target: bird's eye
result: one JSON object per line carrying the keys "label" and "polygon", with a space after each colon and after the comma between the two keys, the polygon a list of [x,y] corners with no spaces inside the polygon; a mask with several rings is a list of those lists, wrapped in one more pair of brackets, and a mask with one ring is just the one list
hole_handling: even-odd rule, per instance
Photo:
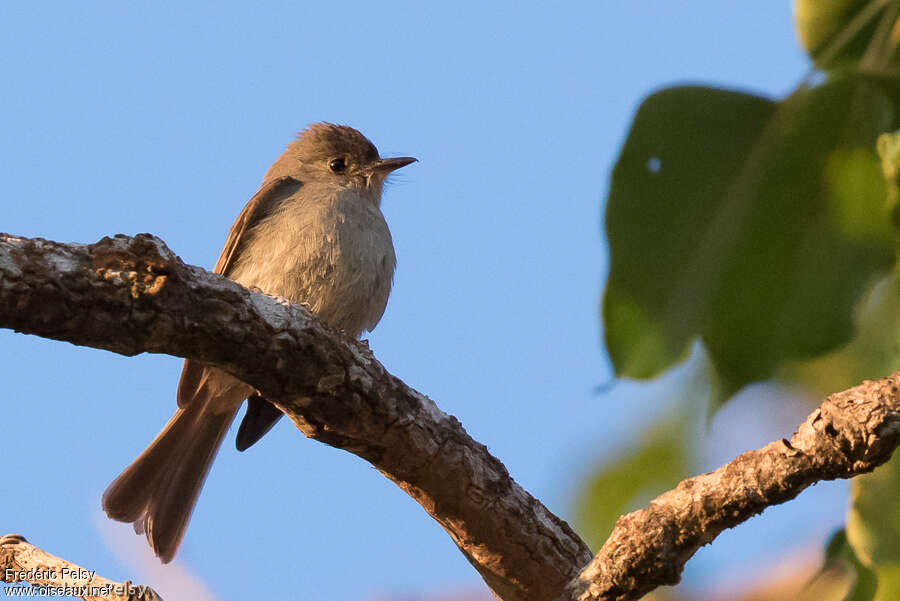
{"label": "bird's eye", "polygon": [[328,165],[331,171],[335,173],[343,172],[346,168],[346,162],[345,158],[335,158],[330,161]]}

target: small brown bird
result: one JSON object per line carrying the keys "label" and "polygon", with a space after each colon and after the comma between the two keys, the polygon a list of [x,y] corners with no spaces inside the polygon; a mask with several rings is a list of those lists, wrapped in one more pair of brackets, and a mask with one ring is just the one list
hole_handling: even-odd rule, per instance
{"label": "small brown bird", "polygon": [[[238,283],[306,305],[324,321],[355,337],[374,328],[385,310],[395,266],[395,256],[390,232],[380,209],[383,182],[391,172],[417,160],[410,157],[381,159],[375,146],[354,128],[319,122],[302,132],[268,170],[261,187],[235,220],[214,270]],[[244,451],[273,426],[282,414],[248,385],[214,367],[187,358],[184,363],[177,393],[178,409],[153,442],[108,487],[103,496],[103,508],[111,519],[133,523],[136,533],[145,533],[153,551],[166,564],[175,556],[206,475],[222,441],[241,403],[248,398],[248,409],[237,436],[237,448]]]}

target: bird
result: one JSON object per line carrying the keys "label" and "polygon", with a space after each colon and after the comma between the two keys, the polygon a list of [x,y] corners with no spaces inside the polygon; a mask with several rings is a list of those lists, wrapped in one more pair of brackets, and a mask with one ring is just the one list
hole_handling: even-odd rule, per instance
{"label": "bird", "polygon": [[[380,208],[384,181],[393,171],[417,161],[412,157],[382,158],[374,144],[353,127],[322,122],[309,125],[270,166],[259,189],[234,221],[213,271],[244,286],[306,306],[322,320],[355,338],[374,328],[384,314],[397,263],[391,235]],[[102,498],[103,510],[114,520],[133,524],[136,533],[145,535],[151,548],[164,564],[174,559],[209,469],[240,406],[247,399],[248,408],[237,435],[236,446],[242,452],[264,435],[282,414],[251,386],[217,368],[194,359],[185,359],[177,388],[177,410],[149,446],[107,487]]]}

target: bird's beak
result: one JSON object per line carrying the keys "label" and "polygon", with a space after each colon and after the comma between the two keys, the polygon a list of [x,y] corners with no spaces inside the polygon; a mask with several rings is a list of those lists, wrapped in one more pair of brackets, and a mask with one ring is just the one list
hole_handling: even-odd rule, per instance
{"label": "bird's beak", "polygon": [[398,157],[394,158],[390,158],[380,159],[373,164],[371,168],[373,172],[381,172],[385,175],[393,171],[417,161],[417,159],[412,157]]}

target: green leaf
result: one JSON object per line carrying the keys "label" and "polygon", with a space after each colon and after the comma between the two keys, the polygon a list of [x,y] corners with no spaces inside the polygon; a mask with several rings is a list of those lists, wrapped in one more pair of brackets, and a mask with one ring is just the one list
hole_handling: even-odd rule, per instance
{"label": "green leaf", "polygon": [[854,321],[857,333],[851,342],[828,354],[809,361],[791,363],[778,372],[779,379],[798,383],[819,396],[825,396],[835,391],[851,387],[866,379],[877,379],[900,368],[900,287],[900,281],[895,273],[877,283],[859,304]]}
{"label": "green leaf", "polygon": [[877,150],[881,163],[882,173],[886,182],[888,193],[887,202],[892,211],[895,228],[900,222],[897,212],[900,195],[900,159],[900,132],[881,134],[877,141]]}
{"label": "green leaf", "polygon": [[603,306],[607,347],[618,376],[652,378],[682,359],[696,336],[702,338],[718,376],[724,400],[748,382],[768,379],[783,362],[821,355],[851,338],[853,306],[875,277],[890,270],[894,260],[892,233],[885,203],[885,187],[874,152],[876,137],[895,122],[892,102],[877,84],[856,76],[834,79],[819,87],[802,89],[778,103],[757,96],[708,88],[680,87],[657,92],[642,103],[613,172],[606,221],[611,256],[610,273]]}
{"label": "green leaf", "polygon": [[578,496],[576,513],[579,530],[592,548],[598,548],[609,535],[617,517],[637,507],[672,487],[688,474],[692,451],[688,434],[690,419],[687,408],[683,405],[680,413],[669,416],[646,430],[640,442],[635,448],[627,449],[600,467],[593,476],[589,477],[584,488]]}
{"label": "green leaf", "polygon": [[796,30],[802,45],[819,68],[827,68],[859,60],[865,52],[875,32],[878,22],[875,17],[883,10],[884,0],[795,0],[794,7]]}
{"label": "green leaf", "polygon": [[876,573],[864,565],[857,557],[847,540],[846,531],[842,529],[835,533],[827,544],[825,555],[825,565],[822,571],[823,572],[833,565],[838,564],[842,565],[854,575],[854,582],[843,601],[872,601],[875,597],[879,582]]}
{"label": "green leaf", "polygon": [[880,566],[876,569],[877,577],[877,591],[873,601],[897,601],[900,597],[900,564],[889,564],[891,565]]}
{"label": "green leaf", "polygon": [[896,456],[872,473],[855,478],[851,485],[851,505],[847,520],[847,540],[861,563],[877,574],[878,586],[874,601],[893,601],[900,598],[900,508],[897,503],[900,493],[900,456]]}
{"label": "green leaf", "polygon": [[847,519],[847,537],[861,561],[869,567],[894,563],[900,564],[900,507],[897,502],[900,498],[900,454],[870,473],[853,479],[851,485],[851,506]]}

